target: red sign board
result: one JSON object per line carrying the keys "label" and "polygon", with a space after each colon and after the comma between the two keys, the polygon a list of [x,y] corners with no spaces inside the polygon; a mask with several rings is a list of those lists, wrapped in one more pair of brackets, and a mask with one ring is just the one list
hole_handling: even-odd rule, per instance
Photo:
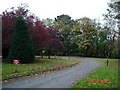
{"label": "red sign board", "polygon": [[20,63],[19,60],[13,60],[13,64],[19,64]]}

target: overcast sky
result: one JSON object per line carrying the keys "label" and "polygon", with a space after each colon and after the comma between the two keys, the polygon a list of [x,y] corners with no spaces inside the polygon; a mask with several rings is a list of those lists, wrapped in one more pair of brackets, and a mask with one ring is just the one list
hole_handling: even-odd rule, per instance
{"label": "overcast sky", "polygon": [[107,7],[107,2],[108,4],[109,0],[0,0],[1,5],[0,6],[0,13],[1,13],[7,9],[8,8],[19,6],[22,3],[27,3],[29,7],[30,11],[40,18],[40,19],[51,18],[53,19],[59,15],[64,14],[66,14],[70,16],[74,19],[78,19],[85,16],[90,18],[93,19],[102,19],[102,14],[104,14],[105,13],[108,6]]}

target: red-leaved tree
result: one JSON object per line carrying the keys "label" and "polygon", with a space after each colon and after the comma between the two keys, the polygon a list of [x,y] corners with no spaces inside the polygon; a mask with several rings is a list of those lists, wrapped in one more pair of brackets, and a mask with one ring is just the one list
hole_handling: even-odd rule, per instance
{"label": "red-leaved tree", "polygon": [[28,9],[27,10],[27,5],[26,4],[22,4],[16,8],[13,7],[4,11],[1,16],[2,16],[2,51],[3,57],[7,58],[10,46],[12,35],[12,33],[14,29],[16,21],[16,17],[21,16],[25,19],[26,22],[29,27],[28,26],[29,30],[32,30],[34,21],[35,21],[35,17],[32,13],[31,15]]}
{"label": "red-leaved tree", "polygon": [[12,7],[12,8],[3,12],[2,17],[2,53],[4,58],[7,58],[10,46],[12,34],[15,26],[16,21],[16,17],[21,16],[23,17],[26,23],[31,34],[32,39],[34,44],[34,47],[36,51],[43,50],[43,49],[47,51],[48,55],[50,56],[51,49],[52,51],[54,49],[58,50],[62,50],[59,48],[62,48],[62,44],[59,38],[58,31],[58,30],[52,27],[47,28],[34,14],[30,13],[30,11],[31,10],[27,9],[27,5],[25,4],[23,4],[21,5],[16,8]]}

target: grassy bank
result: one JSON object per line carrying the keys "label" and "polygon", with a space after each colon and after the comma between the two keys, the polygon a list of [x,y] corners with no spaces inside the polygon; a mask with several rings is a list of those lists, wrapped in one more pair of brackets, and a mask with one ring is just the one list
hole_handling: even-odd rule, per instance
{"label": "grassy bank", "polygon": [[118,60],[113,59],[109,59],[108,64],[108,65],[107,67],[106,60],[107,59],[103,59],[96,58],[92,59],[95,60],[103,62],[103,63],[102,67],[97,68],[97,69],[88,75],[88,76],[83,79],[78,81],[72,85],[72,89],[74,90],[77,90],[79,88],[117,88],[119,86],[118,81]]}
{"label": "grassy bank", "polygon": [[63,68],[72,66],[80,62],[81,61],[73,60],[66,60],[54,58],[49,59],[45,58],[36,58],[34,63],[30,64],[25,64],[15,65],[7,63],[3,63],[2,66],[2,79],[3,81],[6,80],[14,78],[22,77],[24,76],[28,76],[36,74],[41,74],[46,73],[51,71],[63,69]]}

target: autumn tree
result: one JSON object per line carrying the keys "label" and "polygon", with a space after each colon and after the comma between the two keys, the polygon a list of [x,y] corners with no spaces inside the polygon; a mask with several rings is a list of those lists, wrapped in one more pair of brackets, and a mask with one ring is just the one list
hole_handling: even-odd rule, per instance
{"label": "autumn tree", "polygon": [[3,58],[7,58],[8,56],[9,49],[10,47],[10,43],[12,38],[13,28],[15,27],[16,17],[21,16],[22,16],[27,24],[28,27],[30,31],[33,30],[34,26],[34,22],[36,18],[33,14],[32,15],[27,7],[29,7],[25,4],[21,4],[21,5],[17,7],[18,8],[13,7],[4,11],[1,16],[2,16],[2,54]]}
{"label": "autumn tree", "polygon": [[59,38],[59,34],[58,30],[51,26],[49,27],[45,26],[43,22],[39,20],[35,22],[34,27],[32,31],[32,34],[34,45],[36,52],[38,52],[39,56],[40,54],[43,55],[43,52],[42,53],[43,49],[45,52],[44,52],[47,56],[48,55],[49,60],[50,59],[50,55],[52,54],[56,54],[53,52],[57,51],[58,53],[61,49],[62,51],[62,44]]}
{"label": "autumn tree", "polygon": [[79,37],[78,42],[79,48],[81,52],[81,54],[85,55],[86,56],[90,56],[94,55],[95,48],[95,44],[94,41],[95,43],[96,33],[97,33],[95,28],[94,25],[94,20],[92,20],[86,17],[82,17],[84,18],[81,18],[77,20],[79,24],[79,29],[76,31],[80,33],[78,39]]}
{"label": "autumn tree", "polygon": [[72,30],[72,28],[74,24],[74,19],[73,21],[69,15],[63,15],[65,14],[58,16],[55,18],[55,22],[54,23],[55,27],[59,30],[61,36],[60,36],[62,43],[63,41],[64,49],[64,55],[71,55],[73,51],[73,53],[75,53],[74,50],[76,49],[72,48],[77,44],[75,43],[70,41],[72,40],[73,41],[73,32],[71,32]]}
{"label": "autumn tree", "polygon": [[[107,14],[104,14],[104,17],[106,18],[104,18],[106,22],[106,28],[107,26],[110,33],[109,34],[110,37],[109,42],[111,42],[111,49],[110,47],[111,51],[108,53],[110,53],[110,57],[112,57],[114,54],[114,58],[120,58],[119,56],[120,50],[119,46],[120,40],[120,13],[119,15],[120,11],[120,1],[112,1],[109,3],[108,4]],[[118,45],[115,43],[118,42]]]}
{"label": "autumn tree", "polygon": [[47,28],[48,31],[50,35],[52,40],[51,43],[50,48],[53,53],[51,54],[55,54],[59,53],[60,54],[64,49],[64,48],[63,44],[61,40],[61,36],[59,30],[54,27],[55,26],[51,26]]}
{"label": "autumn tree", "polygon": [[[50,24],[52,19],[47,19],[42,21],[44,21],[43,23],[38,17],[31,13],[26,4],[23,4],[17,7],[18,8],[13,7],[10,9],[3,12],[2,17],[2,22],[3,20],[2,25],[3,25],[2,29],[3,27],[2,34],[3,40],[2,47],[3,45],[2,49],[3,53],[2,53],[4,58],[7,58],[8,56],[8,54],[10,46],[11,38],[12,40],[13,29],[15,25],[16,19],[16,17],[21,16],[23,17],[26,23],[30,33],[33,41],[33,45],[35,49],[36,54],[38,55],[42,54],[42,52],[44,49],[46,54],[47,53],[47,49],[51,47],[50,46],[56,43],[56,41],[59,42],[59,39],[56,40],[52,33],[54,32],[54,29],[50,30],[48,26],[47,26],[49,23],[49,27],[50,26],[54,24]],[[56,48],[58,50],[55,45],[55,47],[54,50]],[[58,43],[57,45],[59,46]],[[46,22],[47,24],[45,24]],[[55,32],[54,34],[56,34]],[[59,44],[61,44],[60,42]],[[52,47],[54,47],[53,45]]]}
{"label": "autumn tree", "polygon": [[[38,54],[38,55],[42,54],[43,49],[44,50],[46,54],[49,47],[51,44],[51,39],[52,41],[50,34],[48,32],[47,28],[42,22],[38,20],[38,21],[35,22],[35,25],[32,31],[32,33],[33,41],[35,49]],[[48,56],[51,56],[49,54],[48,52]]]}

